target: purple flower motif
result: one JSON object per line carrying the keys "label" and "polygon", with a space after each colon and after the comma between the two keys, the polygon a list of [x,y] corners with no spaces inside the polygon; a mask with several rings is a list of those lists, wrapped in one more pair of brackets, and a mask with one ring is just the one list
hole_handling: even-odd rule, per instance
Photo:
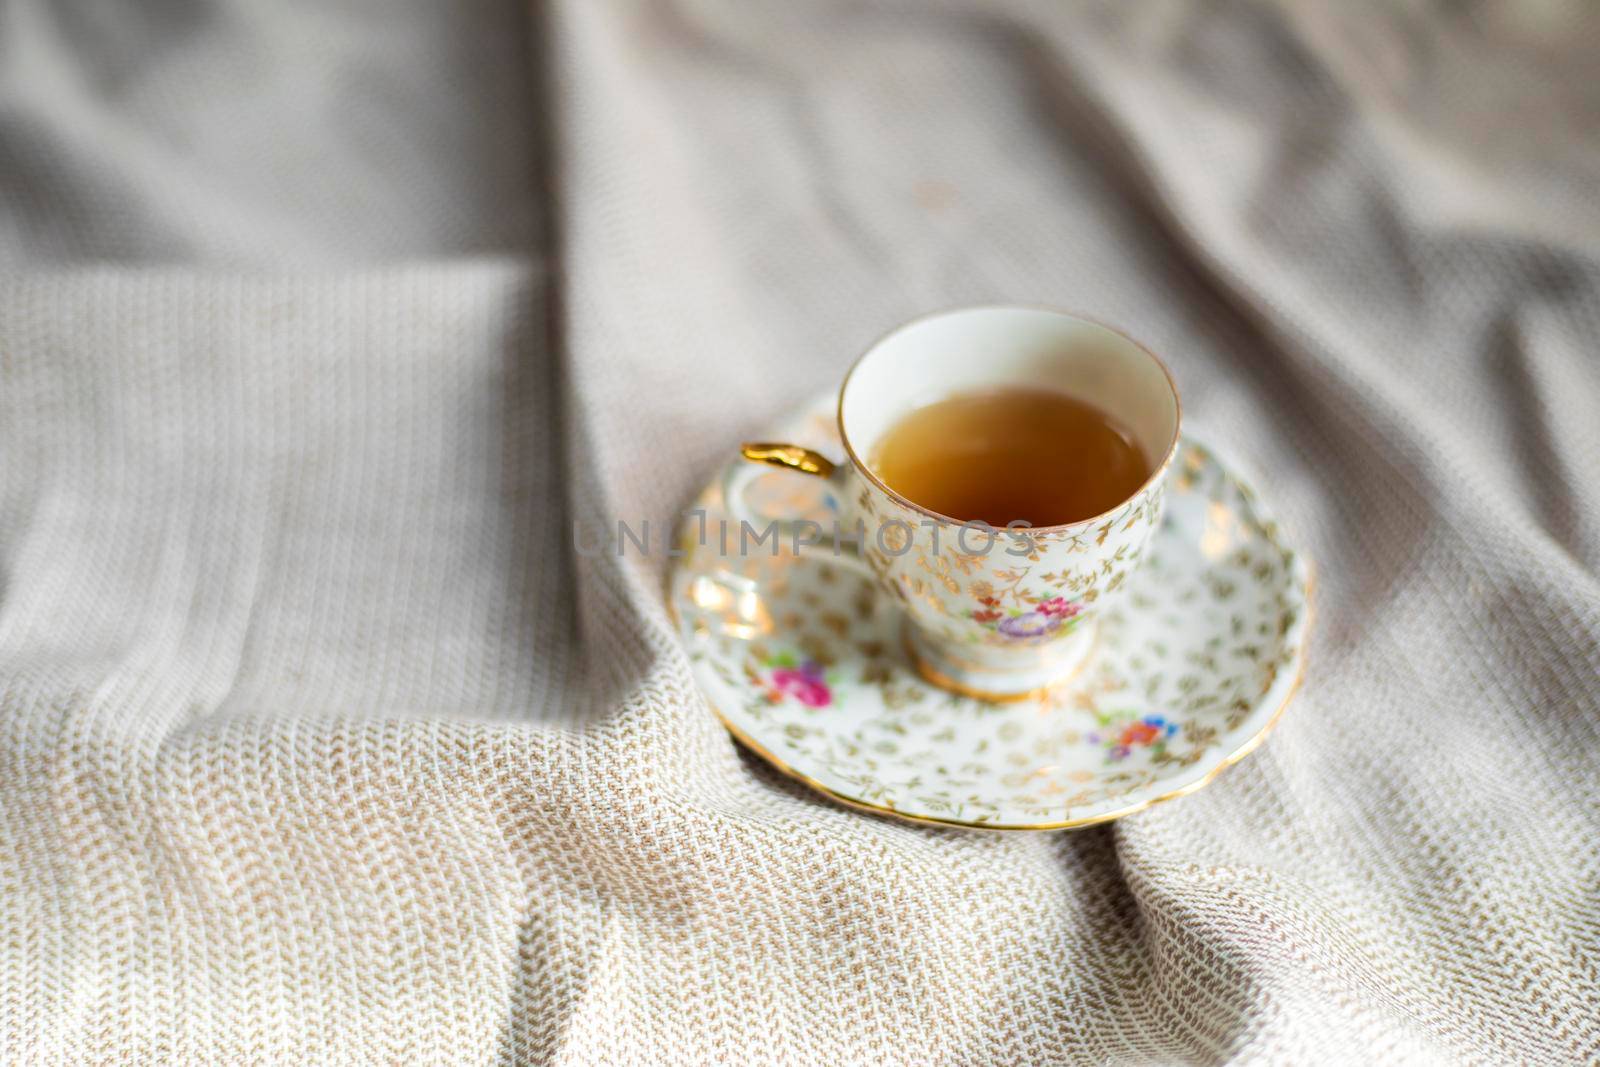
{"label": "purple flower motif", "polygon": [[1060,620],[1038,611],[1033,611],[1007,618],[999,622],[998,631],[1010,638],[1029,638],[1039,636],[1054,630],[1059,624]]}

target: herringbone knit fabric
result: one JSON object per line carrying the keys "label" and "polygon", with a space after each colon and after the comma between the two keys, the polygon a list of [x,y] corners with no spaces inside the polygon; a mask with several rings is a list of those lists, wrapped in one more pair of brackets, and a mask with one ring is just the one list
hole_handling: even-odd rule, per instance
{"label": "herringbone knit fabric", "polygon": [[[1600,173],[1599,22],[1591,5],[1104,4],[731,0],[171,5],[21,0],[0,11],[0,1057],[10,1063],[1574,1063],[1600,1060]],[[741,438],[831,383],[876,333],[928,308],[996,299],[1068,306],[1123,325],[1173,364],[1191,424],[1246,462],[1318,569],[1317,618],[1307,685],[1268,744],[1204,791],[1101,829],[1003,836],[913,827],[837,809],[742,756],[700,703],[661,603],[665,558],[580,557],[572,524],[671,519]]]}

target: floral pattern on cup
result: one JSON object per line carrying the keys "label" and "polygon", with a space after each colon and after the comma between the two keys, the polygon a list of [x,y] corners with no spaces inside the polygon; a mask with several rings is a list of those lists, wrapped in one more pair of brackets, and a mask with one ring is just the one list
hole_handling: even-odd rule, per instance
{"label": "floral pattern on cup", "polygon": [[853,507],[870,529],[883,529],[879,543],[869,543],[864,553],[887,590],[899,600],[929,635],[975,649],[980,659],[986,646],[1002,656],[1020,647],[1054,645],[1068,637],[1119,592],[1143,558],[1146,545],[1162,520],[1166,485],[1156,479],[1109,516],[1080,526],[1036,532],[997,531],[993,544],[977,534],[967,540],[988,551],[960,552],[961,541],[949,530],[932,531],[920,514],[889,498],[863,488],[854,496]]}
{"label": "floral pattern on cup", "polygon": [[1040,599],[1030,607],[1020,606],[1006,607],[993,593],[977,597],[980,605],[969,614],[972,620],[991,628],[993,632],[1013,642],[1030,642],[1062,636],[1072,632],[1082,611],[1082,604],[1057,595]]}

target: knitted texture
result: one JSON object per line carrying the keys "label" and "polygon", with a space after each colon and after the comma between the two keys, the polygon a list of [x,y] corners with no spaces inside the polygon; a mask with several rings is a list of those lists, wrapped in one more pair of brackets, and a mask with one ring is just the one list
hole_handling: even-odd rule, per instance
{"label": "knitted texture", "polygon": [[[126,5],[32,1],[0,17],[0,657],[0,1060],[17,1063],[1574,1063],[1600,1060],[1600,375],[1599,20],[1593,5],[1232,5],[744,0],[500,2]],[[578,554],[573,524],[669,523],[741,438],[832,383],[876,334],[925,309],[991,300],[1062,305],[1120,325],[1169,359],[1192,426],[1239,458],[1317,567],[1316,621],[1306,684],[1267,745],[1198,794],[1080,833],[994,835],[911,826],[838,809],[741,754],[700,702],[661,601],[666,558]]]}

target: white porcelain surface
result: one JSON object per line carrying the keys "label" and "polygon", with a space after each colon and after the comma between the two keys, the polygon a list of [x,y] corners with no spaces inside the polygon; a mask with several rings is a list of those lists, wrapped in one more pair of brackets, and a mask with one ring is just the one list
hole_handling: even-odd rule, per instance
{"label": "white porcelain surface", "polygon": [[1175,391],[1164,369],[1146,350],[1108,327],[1061,312],[1027,307],[986,306],[939,312],[908,322],[876,343],[852,368],[842,388],[841,418],[851,447],[868,462],[879,437],[911,410],[960,392],[1007,386],[1049,388],[1091,403],[1115,416],[1128,428],[1148,458],[1157,463],[1167,454],[1178,428],[1179,411]]}
{"label": "white porcelain surface", "polygon": [[[1307,567],[1246,486],[1204,447],[1186,439],[1172,466],[1165,510],[1139,568],[1128,573],[1125,594],[1102,613],[1098,645],[1080,674],[1043,697],[997,705],[926,684],[905,653],[905,610],[857,559],[820,547],[724,556],[714,532],[702,545],[688,526],[679,541],[688,552],[672,574],[669,597],[699,683],[712,707],[734,733],[769,761],[847,803],[918,819],[983,827],[1041,829],[1101,822],[1197,787],[1258,743],[1286,703],[1301,671],[1308,612]],[[840,509],[828,481],[767,467],[750,478],[738,460],[711,483],[699,501],[711,532],[730,517],[724,487],[738,487],[743,513],[776,518],[800,514],[826,526]],[[838,457],[840,448],[830,397],[778,429],[777,436]]]}

